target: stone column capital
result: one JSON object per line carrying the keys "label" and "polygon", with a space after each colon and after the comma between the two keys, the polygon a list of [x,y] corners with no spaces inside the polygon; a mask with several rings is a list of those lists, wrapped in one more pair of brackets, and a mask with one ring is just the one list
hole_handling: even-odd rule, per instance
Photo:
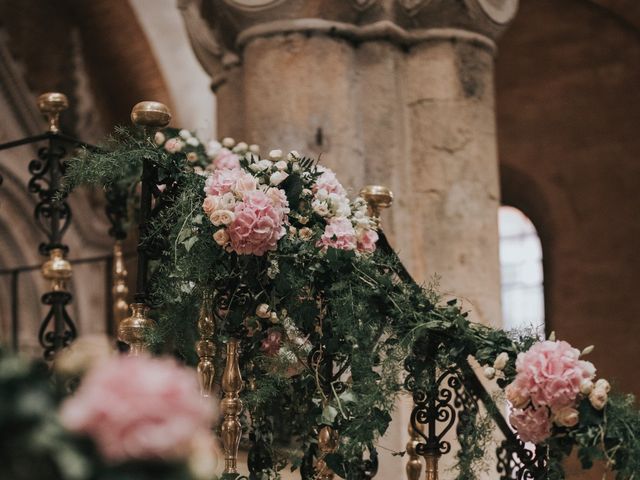
{"label": "stone column capital", "polygon": [[427,41],[441,39],[452,39],[474,43],[490,50],[495,50],[495,40],[506,28],[515,16],[519,0],[259,0],[178,0],[195,53],[207,71],[211,74],[214,88],[223,80],[224,71],[240,63],[244,46],[255,38],[291,33],[322,34],[346,39],[357,43],[378,40],[388,41],[402,47],[409,47]]}

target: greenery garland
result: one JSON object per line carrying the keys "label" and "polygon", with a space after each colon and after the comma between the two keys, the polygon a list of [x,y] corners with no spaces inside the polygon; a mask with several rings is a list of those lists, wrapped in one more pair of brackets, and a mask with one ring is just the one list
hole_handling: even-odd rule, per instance
{"label": "greenery garland", "polygon": [[[330,425],[340,433],[339,449],[326,459],[335,472],[348,479],[360,478],[362,460],[386,431],[398,395],[404,392],[402,362],[428,343],[436,349],[417,370],[436,367],[440,372],[466,363],[470,356],[489,369],[488,377],[497,374],[493,366],[501,354],[504,361],[498,372],[501,388],[513,382],[517,374],[516,358],[540,341],[536,334],[515,334],[470,322],[457,301],[442,302],[433,286],[419,286],[408,280],[396,257],[381,250],[365,252],[322,246],[329,221],[317,207],[313,186],[326,170],[293,152],[285,159],[280,152],[271,152],[265,171],[257,169],[262,159],[255,148],[228,140],[207,147],[188,131],[168,129],[151,140],[120,127],[100,151],[87,152],[67,164],[66,189],[86,184],[109,188],[116,184],[135,192],[144,157],[158,168],[158,183],[162,185],[161,205],[142,244],[161,253],[153,268],[151,297],[158,326],[149,339],[156,350],[172,350],[191,364],[195,363],[196,319],[203,298],[210,297],[216,307],[218,343],[235,336],[242,339],[241,367],[250,387],[242,393],[246,407],[245,426],[254,445],[250,453],[253,478],[275,478],[287,462],[308,477],[315,452],[318,425]],[[237,254],[203,211],[208,170],[215,172],[220,155],[238,162],[237,168],[253,173],[267,192],[278,162],[285,162],[286,178],[276,185],[285,193],[291,212],[287,214],[286,233],[278,239],[277,248],[261,255]],[[570,428],[553,425],[553,434],[545,442],[550,448],[546,479],[563,479],[562,460],[576,447],[585,469],[597,460],[604,459],[620,479],[633,478],[640,469],[640,418],[632,397],[612,396],[604,409],[596,410],[585,396],[579,403],[580,423]],[[482,415],[467,419],[464,437],[465,447],[458,452],[458,479],[476,479],[477,464],[483,460],[490,426]],[[277,443],[278,432],[294,441],[293,446]],[[362,203],[350,203],[350,213],[362,208]],[[309,238],[302,238],[301,229],[308,229]],[[328,380],[328,371],[342,373]]]}

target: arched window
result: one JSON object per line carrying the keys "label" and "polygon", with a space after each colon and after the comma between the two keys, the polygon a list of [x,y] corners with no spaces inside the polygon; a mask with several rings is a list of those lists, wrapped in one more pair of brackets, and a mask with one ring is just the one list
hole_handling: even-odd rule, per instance
{"label": "arched window", "polygon": [[544,333],[544,304],[543,281],[542,252],[541,242],[534,225],[519,209],[503,205],[499,210],[499,225],[502,303],[504,324],[506,330],[528,328],[535,328]]}

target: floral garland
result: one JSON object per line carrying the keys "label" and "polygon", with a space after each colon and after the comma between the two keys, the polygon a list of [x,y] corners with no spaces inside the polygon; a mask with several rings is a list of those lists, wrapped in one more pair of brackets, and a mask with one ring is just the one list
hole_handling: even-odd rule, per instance
{"label": "floral garland", "polygon": [[[197,311],[206,296],[214,302],[218,342],[233,336],[242,340],[242,373],[250,387],[242,394],[247,408],[244,424],[253,442],[250,458],[252,474],[273,478],[289,462],[307,478],[316,452],[317,426],[330,425],[340,434],[339,449],[325,460],[342,478],[359,478],[362,459],[387,429],[396,398],[404,389],[399,366],[428,340],[437,349],[427,362],[441,370],[453,369],[472,356],[484,367],[487,378],[497,378],[513,408],[509,418],[522,439],[549,445],[546,479],[563,479],[562,461],[575,446],[585,468],[601,458],[622,478],[631,478],[640,468],[640,416],[631,397],[609,396],[608,382],[595,379],[595,367],[565,342],[539,341],[537,335],[517,335],[471,323],[455,300],[442,304],[434,290],[408,282],[395,256],[376,248],[377,226],[361,199],[351,200],[333,172],[294,152],[272,151],[262,159],[257,146],[226,140],[204,144],[189,131],[169,129],[157,134],[153,142],[120,128],[101,152],[89,152],[67,165],[67,188],[87,183],[108,187],[115,183],[135,185],[139,177],[120,172],[139,172],[142,157],[157,166],[162,205],[142,243],[162,251],[152,274],[152,295],[158,327],[148,339],[155,348],[176,351],[193,364]],[[458,451],[458,479],[475,479],[473,452],[484,451],[487,435],[480,418],[465,440],[473,447]],[[296,442],[284,446],[278,443],[278,431]]]}

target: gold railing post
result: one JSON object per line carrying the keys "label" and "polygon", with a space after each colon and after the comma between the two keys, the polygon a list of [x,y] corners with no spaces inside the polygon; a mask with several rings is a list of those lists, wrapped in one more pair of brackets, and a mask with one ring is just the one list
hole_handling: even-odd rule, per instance
{"label": "gold railing post", "polygon": [[332,453],[336,450],[338,441],[338,435],[330,426],[323,426],[320,430],[318,437],[319,456],[315,467],[316,471],[315,480],[332,480],[335,475],[324,459],[328,454]]}
{"label": "gold railing post", "polygon": [[215,370],[214,357],[216,352],[216,348],[214,339],[215,329],[215,320],[212,313],[210,300],[206,294],[203,299],[198,320],[197,326],[200,337],[195,346],[199,361],[197,368],[198,377],[202,396],[207,398],[212,394],[215,377]]}
{"label": "gold railing post", "polygon": [[424,455],[425,461],[425,480],[438,480],[438,466],[439,454],[434,452],[429,452]]}
{"label": "gold railing post", "polygon": [[420,440],[420,436],[409,422],[408,429],[409,439],[406,445],[406,451],[408,455],[408,459],[406,467],[407,480],[419,480],[421,475],[422,467],[422,461],[420,457],[416,452],[416,447]]}
{"label": "gold railing post", "polygon": [[232,338],[228,342],[226,348],[226,362],[221,383],[224,396],[222,403],[222,410],[224,417],[221,429],[221,434],[225,458],[225,466],[223,474],[237,474],[237,461],[238,451],[241,435],[241,424],[239,418],[243,408],[242,400],[239,398],[239,394],[243,387],[243,383],[239,366],[239,340]]}
{"label": "gold railing post", "polygon": [[126,299],[128,293],[127,280],[128,274],[124,260],[122,242],[121,240],[116,240],[113,249],[113,266],[112,270],[113,276],[112,292],[113,298],[113,318],[117,329],[120,324],[128,315],[129,307]]}

